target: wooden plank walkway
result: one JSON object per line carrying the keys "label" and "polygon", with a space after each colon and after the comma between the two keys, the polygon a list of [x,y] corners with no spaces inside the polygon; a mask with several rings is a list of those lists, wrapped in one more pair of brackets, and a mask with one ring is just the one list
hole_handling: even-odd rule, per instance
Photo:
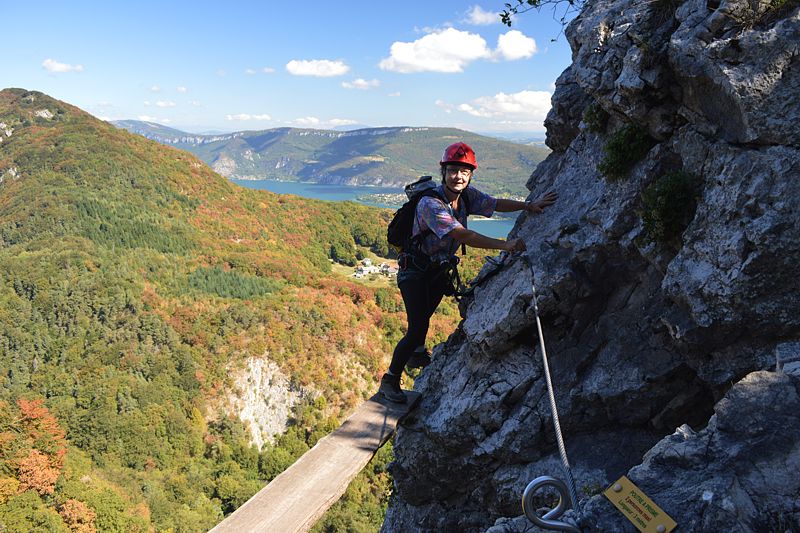
{"label": "wooden plank walkway", "polygon": [[365,402],[335,431],[318,441],[316,445],[233,513],[212,529],[211,533],[247,533],[251,532],[280,533],[307,532],[333,503],[337,501],[345,491],[350,482],[394,432],[399,421],[414,408],[421,394],[405,390],[408,404],[391,403],[376,395]]}

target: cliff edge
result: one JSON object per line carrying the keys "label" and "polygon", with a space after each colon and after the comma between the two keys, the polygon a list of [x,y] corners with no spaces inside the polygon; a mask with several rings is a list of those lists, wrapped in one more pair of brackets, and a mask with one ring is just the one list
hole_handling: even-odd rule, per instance
{"label": "cliff edge", "polygon": [[600,493],[613,481],[625,474],[677,521],[681,531],[800,531],[800,373],[795,370],[800,355],[800,226],[800,9],[798,1],[589,1],[565,32],[573,51],[573,64],[559,77],[548,122],[548,144],[554,151],[529,178],[530,199],[556,189],[561,199],[542,216],[519,218],[512,235],[523,238],[535,259],[535,280],[524,261],[514,261],[479,287],[463,306],[464,320],[448,341],[434,350],[434,362],[415,383],[423,402],[397,432],[393,468],[395,490],[383,531],[538,531],[523,517],[520,502],[524,487],[538,475],[562,476],[535,330],[531,283],[535,281],[562,427],[584,511],[577,518],[583,531],[637,531]]}

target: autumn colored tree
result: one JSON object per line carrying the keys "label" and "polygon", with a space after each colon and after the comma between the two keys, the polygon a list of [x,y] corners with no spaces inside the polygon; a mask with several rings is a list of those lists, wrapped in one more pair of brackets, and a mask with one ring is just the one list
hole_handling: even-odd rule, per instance
{"label": "autumn colored tree", "polygon": [[64,457],[67,451],[66,442],[66,433],[60,426],[57,420],[43,404],[43,399],[28,400],[20,398],[17,402],[21,417],[21,425],[25,431],[32,447],[46,455],[51,468],[58,470],[62,469]]}
{"label": "autumn colored tree", "polygon": [[95,511],[79,500],[72,499],[68,499],[61,506],[59,513],[70,530],[77,533],[96,533],[95,521],[96,517]]}
{"label": "autumn colored tree", "polygon": [[59,469],[52,466],[50,459],[47,455],[32,447],[29,451],[27,456],[18,460],[19,482],[19,491],[25,491],[31,489],[42,495],[46,495],[53,494],[56,481],[60,474]]}

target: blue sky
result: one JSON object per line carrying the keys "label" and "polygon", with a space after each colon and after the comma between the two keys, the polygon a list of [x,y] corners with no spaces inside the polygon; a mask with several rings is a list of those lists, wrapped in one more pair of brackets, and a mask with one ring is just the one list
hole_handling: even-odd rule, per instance
{"label": "blue sky", "polygon": [[552,11],[530,12],[517,17],[511,29],[501,24],[495,14],[503,9],[504,1],[485,0],[481,3],[446,1],[365,2],[344,0],[336,2],[127,2],[4,2],[1,6],[4,48],[0,64],[0,87],[18,87],[40,91],[75,105],[103,119],[145,119],[189,132],[256,130],[286,126],[328,128],[351,125],[382,126],[451,126],[478,132],[541,132],[555,80],[571,61],[568,44]]}

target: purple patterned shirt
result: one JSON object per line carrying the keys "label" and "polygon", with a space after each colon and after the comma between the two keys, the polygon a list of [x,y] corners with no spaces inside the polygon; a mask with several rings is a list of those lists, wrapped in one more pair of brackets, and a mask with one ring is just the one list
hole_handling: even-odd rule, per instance
{"label": "purple patterned shirt", "polygon": [[[423,197],[417,206],[412,235],[415,236],[428,229],[432,230],[421,240],[421,250],[435,262],[445,261],[456,254],[460,243],[448,235],[453,230],[460,227],[467,228],[467,221],[468,215],[473,214],[489,217],[494,213],[496,206],[496,199],[470,186],[465,189],[460,200],[457,213],[440,198],[444,197],[444,185],[438,185],[437,190],[439,197]],[[463,196],[467,197],[467,203],[469,207],[469,213],[466,212]]]}

